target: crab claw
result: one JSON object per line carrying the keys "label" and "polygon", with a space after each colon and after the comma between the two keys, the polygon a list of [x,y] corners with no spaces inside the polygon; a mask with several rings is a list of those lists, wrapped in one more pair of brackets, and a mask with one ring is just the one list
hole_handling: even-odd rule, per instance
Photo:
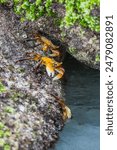
{"label": "crab claw", "polygon": [[64,113],[63,111],[64,120],[69,119],[73,116],[72,115],[70,108],[69,110],[69,107],[65,106],[64,110],[65,109]]}
{"label": "crab claw", "polygon": [[47,51],[48,47],[48,45],[44,44],[43,47],[43,51]]}
{"label": "crab claw", "polygon": [[55,57],[60,56],[60,52],[57,50],[51,50],[52,52],[53,53],[48,56]]}
{"label": "crab claw", "polygon": [[51,97],[52,95],[59,104],[60,104],[62,111],[63,114],[62,117],[65,122],[67,119],[71,119],[72,115],[70,108],[67,106],[65,104],[64,100],[59,98],[58,96],[51,94]]}
{"label": "crab claw", "polygon": [[64,69],[60,67],[61,68],[56,68],[55,71],[57,71],[59,74],[54,77],[53,80],[54,81],[59,79],[62,78],[63,75],[65,71]]}
{"label": "crab claw", "polygon": [[54,70],[54,69],[51,64],[49,64],[46,66],[46,70],[49,77],[51,77],[49,76],[53,77],[55,73]]}
{"label": "crab claw", "polygon": [[62,109],[63,115],[64,116],[62,116],[64,121],[68,120],[66,119],[71,119],[72,115],[70,108],[67,106],[66,105],[64,101],[65,100],[60,99],[57,99]]}

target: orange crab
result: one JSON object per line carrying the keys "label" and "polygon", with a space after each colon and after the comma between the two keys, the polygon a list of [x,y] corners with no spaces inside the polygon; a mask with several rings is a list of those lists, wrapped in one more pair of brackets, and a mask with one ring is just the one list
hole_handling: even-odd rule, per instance
{"label": "orange crab", "polygon": [[41,34],[35,34],[34,36],[38,43],[39,43],[43,46],[42,50],[45,51],[51,50],[50,51],[53,53],[48,56],[55,57],[60,56],[60,53],[58,49],[60,47],[55,45],[50,41],[52,40],[50,40],[45,37],[40,35]]}
{"label": "orange crab", "polygon": [[63,101],[62,99],[58,101],[62,109],[63,113],[63,120],[71,119],[72,116],[70,108],[67,106],[65,104],[64,99]]}
{"label": "orange crab", "polygon": [[[57,80],[61,78],[62,78],[62,75],[63,77],[65,71],[63,67],[62,69],[62,62],[58,62],[53,59],[46,56],[41,56],[40,54],[32,52],[28,52],[30,53],[26,53],[27,57],[28,58],[21,59],[16,62],[26,60],[31,60],[38,61],[38,63],[35,69],[36,72],[37,70],[40,66],[40,65],[44,65],[46,68],[46,69],[48,76],[53,78],[53,80]],[[58,75],[55,75],[56,74]]]}
{"label": "orange crab", "polygon": [[59,97],[54,95],[55,94],[49,94],[54,97],[56,101],[60,104],[62,110],[63,116],[62,116],[64,121],[68,120],[66,119],[71,119],[72,118],[72,114],[70,109],[67,105],[66,107],[64,100],[60,98]]}

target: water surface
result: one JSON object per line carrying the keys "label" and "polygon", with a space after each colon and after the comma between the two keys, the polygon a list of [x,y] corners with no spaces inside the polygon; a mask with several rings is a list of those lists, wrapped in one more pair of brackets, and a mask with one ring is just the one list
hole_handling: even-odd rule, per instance
{"label": "water surface", "polygon": [[69,106],[71,110],[73,115],[72,119],[67,121],[65,126],[62,132],[60,132],[60,138],[57,143],[53,149],[54,150],[99,150],[100,141],[99,136],[100,136],[99,131],[99,126],[100,122],[99,117],[99,71],[91,69],[79,63],[71,57],[67,57],[65,61],[66,79],[66,83],[65,81],[64,86],[66,101],[67,105]]}

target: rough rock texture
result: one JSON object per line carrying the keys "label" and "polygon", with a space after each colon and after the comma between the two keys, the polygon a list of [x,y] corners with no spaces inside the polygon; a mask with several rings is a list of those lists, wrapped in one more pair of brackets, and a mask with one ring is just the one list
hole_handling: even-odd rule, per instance
{"label": "rough rock texture", "polygon": [[[93,68],[98,69],[100,68],[100,58],[99,60],[100,54],[100,49],[99,42],[100,44],[99,38],[100,40],[100,34],[92,31],[89,29],[84,28],[79,25],[78,24],[67,29],[68,28],[61,28],[61,30],[59,26],[60,20],[60,18],[63,18],[65,13],[65,10],[63,6],[58,4],[56,5],[57,4],[53,5],[53,9],[57,12],[58,16],[51,18],[53,17],[42,17],[35,22],[29,25],[29,26],[33,27],[31,26],[35,27],[36,30],[41,30],[39,31],[45,32],[50,35],[54,37],[53,38],[59,39],[61,42],[62,44],[63,42],[66,46],[67,51],[79,61]],[[100,10],[98,9],[94,10],[93,10],[91,15],[96,16],[94,15],[99,16],[100,14]]]}
{"label": "rough rock texture", "polygon": [[24,30],[24,25],[21,25],[19,21],[14,16],[11,11],[0,8],[0,150],[4,149],[11,150],[45,150],[49,148],[55,142],[58,137],[58,131],[62,129],[63,125],[62,113],[59,105],[55,99],[50,94],[52,93],[62,97],[62,90],[60,81],[52,81],[43,70],[41,73],[35,74],[32,69],[35,63],[31,61],[26,61],[19,63],[15,63],[17,59],[24,55],[28,51],[32,51],[32,49],[26,49],[22,43],[18,42],[18,39],[24,39],[28,36]]}
{"label": "rough rock texture", "polygon": [[[57,15],[53,17],[48,17],[44,16],[38,19],[38,20],[31,23],[32,22],[25,22],[25,27],[31,29],[33,29],[29,31],[32,32],[34,28],[34,30],[38,30],[44,32],[49,35],[50,35],[51,38],[59,40],[61,44],[65,45],[68,52],[79,61],[93,68],[98,69],[100,68],[100,48],[99,44],[100,34],[92,31],[89,29],[84,28],[82,27],[78,24],[71,27],[67,29],[68,28],[60,28],[60,19],[64,17],[65,13],[65,9],[63,5],[62,4],[54,3],[52,7],[53,7],[53,11],[55,11]],[[92,16],[100,16],[100,10],[99,8],[95,8],[91,13]],[[12,7],[12,3],[11,2],[11,6],[8,7]]]}

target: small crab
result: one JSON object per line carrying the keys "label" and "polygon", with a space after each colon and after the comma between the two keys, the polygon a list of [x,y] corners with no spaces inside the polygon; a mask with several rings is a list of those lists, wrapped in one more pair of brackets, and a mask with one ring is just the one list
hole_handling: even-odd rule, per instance
{"label": "small crab", "polygon": [[50,41],[52,40],[50,40],[45,37],[40,35],[41,34],[35,34],[34,36],[38,43],[39,43],[43,46],[42,50],[45,51],[51,50],[50,51],[53,53],[48,56],[55,57],[60,56],[60,53],[58,49],[60,47],[55,45]]}
{"label": "small crab", "polygon": [[63,120],[71,119],[71,115],[72,116],[70,108],[67,106],[65,104],[64,100],[59,100],[59,105],[60,103],[63,113]]}
{"label": "small crab", "polygon": [[54,97],[56,101],[60,104],[62,110],[63,116],[62,117],[65,122],[67,119],[71,119],[72,118],[72,114],[70,109],[67,105],[66,107],[64,100],[60,98],[59,97],[54,95],[55,94],[49,94]]}
{"label": "small crab", "polygon": [[[65,71],[63,67],[62,69],[62,62],[58,62],[53,59],[46,56],[41,56],[40,54],[33,52],[28,52],[30,53],[26,53],[27,57],[28,58],[21,59],[17,61],[18,63],[18,61],[31,60],[38,61],[37,65],[35,69],[36,72],[37,70],[40,66],[40,65],[44,65],[46,68],[46,69],[48,76],[52,77],[54,79],[52,80],[57,80],[61,78],[62,78],[62,75],[63,77]],[[55,75],[56,74],[58,75]]]}

